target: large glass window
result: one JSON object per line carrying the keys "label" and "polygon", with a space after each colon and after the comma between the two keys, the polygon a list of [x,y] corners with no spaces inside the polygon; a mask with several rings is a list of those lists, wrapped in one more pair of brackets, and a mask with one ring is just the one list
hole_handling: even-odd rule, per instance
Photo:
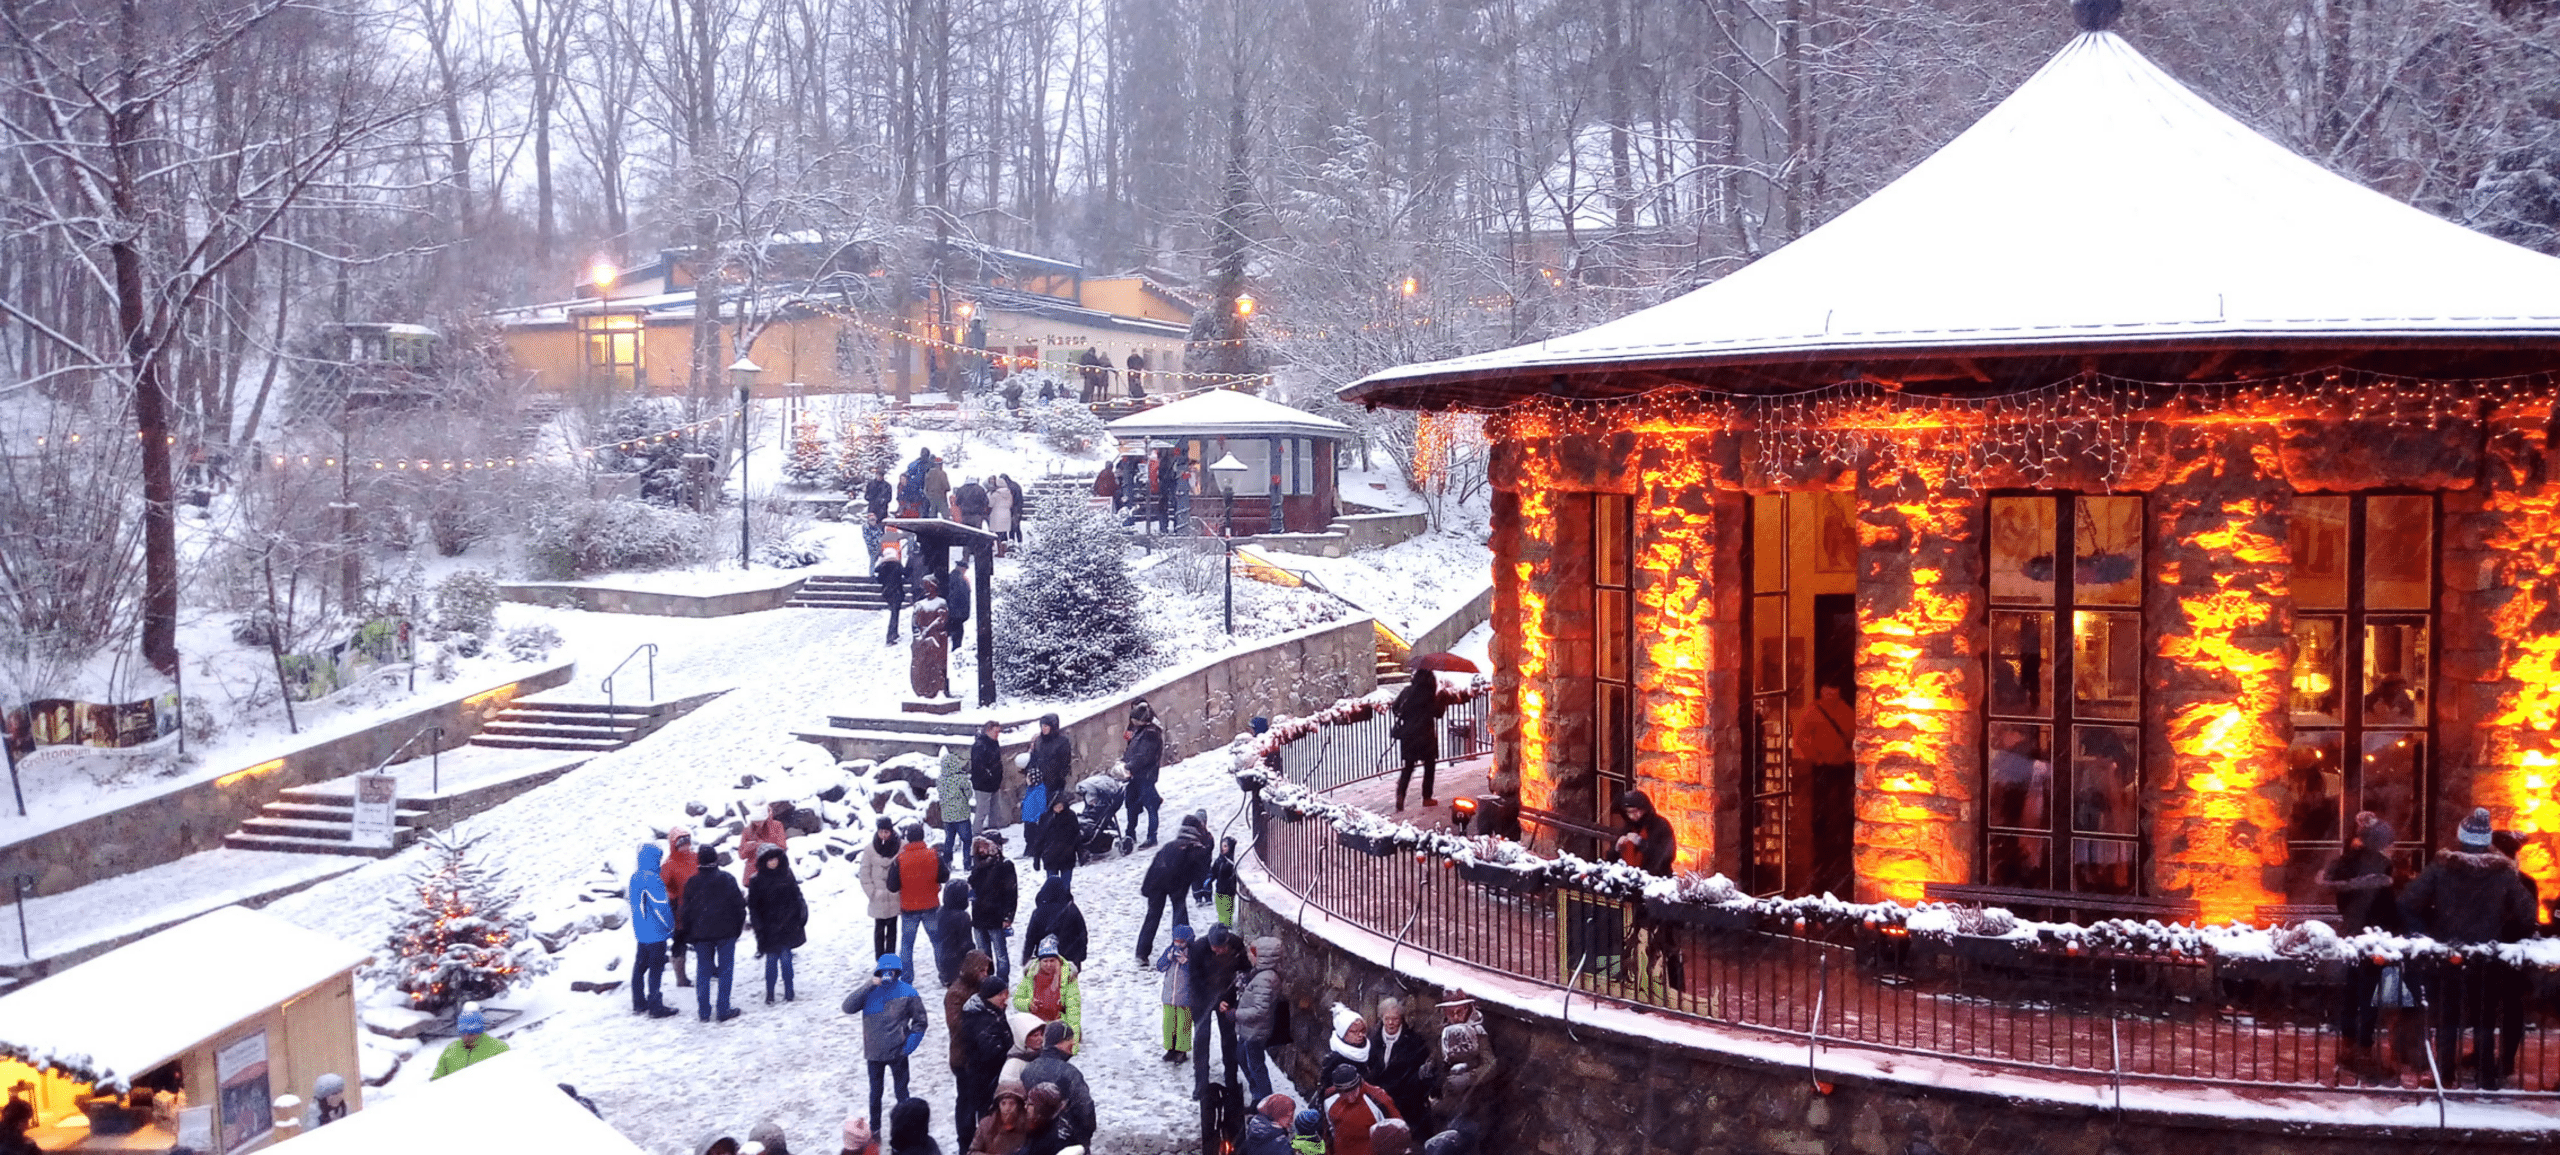
{"label": "large glass window", "polygon": [[639,317],[625,313],[581,316],[578,320],[582,338],[583,364],[588,384],[637,388],[643,381],[644,328]]}
{"label": "large glass window", "polygon": [[1990,885],[2119,894],[2134,894],[2141,886],[2140,739],[2141,681],[2144,635],[2141,607],[2144,513],[2140,496],[2034,494],[1994,496],[1989,504],[1990,686],[1985,706],[1984,879]]}
{"label": "large glass window", "polygon": [[1854,890],[1856,683],[1856,511],[1850,495],[1834,491],[1754,495],[1749,499],[1745,567],[1749,589],[1744,650],[1742,726],[1746,735],[1745,884],[1754,894],[1851,894]]}
{"label": "large glass window", "polygon": [[1635,739],[1633,557],[1633,497],[1595,493],[1591,499],[1593,615],[1594,742],[1598,774],[1595,820],[1605,827],[1620,794],[1633,787]]}
{"label": "large glass window", "polygon": [[2287,892],[2295,902],[2320,901],[2317,874],[2338,852],[2357,812],[2370,810],[2396,828],[2404,867],[2414,867],[2425,837],[2423,806],[2431,764],[2436,498],[2421,494],[2297,495],[2290,520],[2296,651],[2288,695],[2295,732],[2286,781],[2290,868]]}

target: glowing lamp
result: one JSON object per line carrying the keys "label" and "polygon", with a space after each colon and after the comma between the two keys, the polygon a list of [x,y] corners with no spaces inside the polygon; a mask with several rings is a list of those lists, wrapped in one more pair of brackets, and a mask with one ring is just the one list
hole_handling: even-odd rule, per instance
{"label": "glowing lamp", "polygon": [[608,294],[618,279],[620,270],[609,261],[599,259],[592,263],[587,272],[587,282],[596,287],[601,295]]}
{"label": "glowing lamp", "polygon": [[1240,317],[1249,317],[1254,313],[1256,306],[1255,298],[1249,294],[1241,294],[1235,299],[1234,306],[1236,314]]}
{"label": "glowing lamp", "polygon": [[1475,799],[1462,797],[1452,800],[1452,827],[1458,833],[1465,835],[1477,813],[1478,805]]}
{"label": "glowing lamp", "polygon": [[1418,294],[1418,279],[1409,275],[1401,281],[1400,291],[1402,295],[1409,298]]}

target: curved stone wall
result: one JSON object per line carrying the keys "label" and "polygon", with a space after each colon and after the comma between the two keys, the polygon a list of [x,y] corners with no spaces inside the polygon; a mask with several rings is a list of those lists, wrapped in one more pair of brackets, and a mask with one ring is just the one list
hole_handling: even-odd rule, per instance
{"label": "curved stone wall", "polygon": [[1313,1088],[1334,1002],[1372,1012],[1379,997],[1398,996],[1428,1023],[1430,1002],[1451,985],[1477,997],[1500,1062],[1499,1117],[1487,1121],[1487,1150],[1513,1155],[2131,1155],[2182,1152],[2239,1155],[2438,1155],[2546,1150],[2560,1135],[2560,1117],[2519,1105],[2454,1102],[2450,1128],[2439,1128],[2433,1099],[2271,1094],[2250,1099],[2204,1086],[2173,1094],[2127,1088],[2121,1113],[2105,1090],[1926,1057],[1825,1048],[1817,1091],[1803,1040],[1724,1031],[1694,1021],[1601,1004],[1408,949],[1307,908],[1248,859],[1241,872],[1240,933],[1283,940],[1282,971],[1299,1040],[1272,1057],[1300,1088]]}

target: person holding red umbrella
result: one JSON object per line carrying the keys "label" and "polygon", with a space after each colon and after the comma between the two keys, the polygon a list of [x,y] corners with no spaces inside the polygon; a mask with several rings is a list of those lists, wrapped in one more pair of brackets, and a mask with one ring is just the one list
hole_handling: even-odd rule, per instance
{"label": "person holding red umbrella", "polygon": [[1415,670],[1412,679],[1393,701],[1390,710],[1394,721],[1391,733],[1399,742],[1403,763],[1397,782],[1397,811],[1404,809],[1414,769],[1418,762],[1423,767],[1422,784],[1423,806],[1437,806],[1434,791],[1438,750],[1438,721],[1444,708],[1438,699],[1436,675],[1428,668]]}

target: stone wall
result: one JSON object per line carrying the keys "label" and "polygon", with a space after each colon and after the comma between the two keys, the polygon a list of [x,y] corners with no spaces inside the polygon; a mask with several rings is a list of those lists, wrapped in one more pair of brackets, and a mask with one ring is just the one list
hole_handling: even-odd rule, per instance
{"label": "stone wall", "polygon": [[699,595],[660,591],[622,589],[579,583],[500,583],[500,595],[507,601],[592,612],[699,618],[720,617],[780,608],[796,595],[806,580],[805,576],[768,587]]}
{"label": "stone wall", "polygon": [[[566,662],[374,723],[354,732],[308,739],[268,759],[217,777],[200,778],[0,845],[0,877],[23,873],[38,879],[33,894],[46,896],[220,846],[224,837],[285,790],[371,769],[428,726],[445,727],[438,749],[456,749],[517,698],[567,683],[576,665]],[[422,744],[408,752],[423,758],[429,749]]]}
{"label": "stone wall", "polygon": [[1985,506],[1978,495],[1949,495],[1939,479],[1921,471],[1872,467],[1862,471],[1858,495],[1857,684],[1857,835],[1853,852],[1859,899],[1917,902],[1927,881],[1971,881],[1980,815],[1976,800],[1981,761],[1979,717],[1983,650],[1979,620],[1985,598],[1982,543]]}
{"label": "stone wall", "polygon": [[[1689,1027],[1573,1000],[1567,1006],[1571,1021],[1523,1011],[1509,998],[1486,997],[1520,984],[1436,958],[1414,974],[1381,966],[1368,953],[1338,945],[1319,911],[1306,929],[1273,910],[1250,885],[1239,904],[1240,933],[1283,940],[1282,977],[1299,1041],[1272,1056],[1300,1091],[1314,1086],[1330,1007],[1338,1002],[1372,1013],[1379,997],[1399,996],[1419,1022],[1435,1022],[1430,1007],[1447,982],[1460,982],[1477,997],[1502,1069],[1486,1133],[1504,1155],[1961,1155],[2144,1155],[2181,1151],[2234,1155],[2501,1155],[2543,1149],[2547,1136],[2438,1130],[2430,1108],[2417,1126],[2339,1123],[2340,1114],[2273,1107],[2235,1110],[2228,1094],[2197,1091],[2195,1112],[2130,1108],[2123,1115],[2038,1094],[2001,1094],[1943,1086],[1941,1070],[1928,1059],[1879,1055],[1880,1061],[1911,1070],[1912,1083],[1824,1070],[1828,1094],[1814,1088],[1800,1043],[1751,1040],[1731,1049],[1710,1049],[1671,1040]],[[2002,1073],[1993,1079],[1943,1080],[2027,1089],[2033,1075]]]}
{"label": "stone wall", "polygon": [[1493,590],[1489,581],[1486,586],[1450,611],[1437,621],[1423,626],[1415,633],[1410,642],[1412,653],[1425,654],[1450,650],[1477,626],[1488,621],[1492,610]]}

